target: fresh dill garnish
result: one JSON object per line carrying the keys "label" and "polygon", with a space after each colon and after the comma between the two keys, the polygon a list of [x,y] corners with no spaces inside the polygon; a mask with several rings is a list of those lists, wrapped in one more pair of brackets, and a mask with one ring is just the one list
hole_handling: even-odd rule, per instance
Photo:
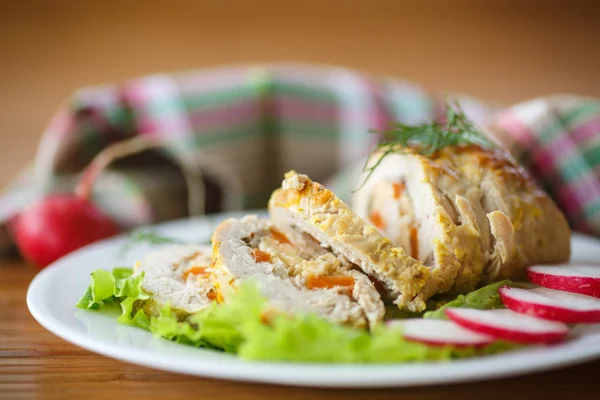
{"label": "fresh dill garnish", "polygon": [[157,245],[168,244],[186,244],[188,243],[182,240],[164,236],[162,236],[155,232],[144,230],[135,230],[130,233],[128,242],[124,245],[122,249],[122,253],[124,253],[131,249],[132,247],[143,244]]}
{"label": "fresh dill garnish", "polygon": [[182,239],[164,236],[145,228],[139,228],[131,231],[128,237],[128,241],[124,245],[121,250],[121,254],[124,254],[133,247],[144,244],[154,245],[175,244],[190,244],[192,243],[206,245],[211,245],[211,236],[216,226],[218,219],[207,216],[205,219],[208,227],[208,237],[203,237],[196,241],[186,241]]}
{"label": "fresh dill garnish", "polygon": [[395,153],[400,153],[409,148],[418,153],[426,156],[430,156],[446,147],[455,146],[478,145],[487,148],[495,146],[474,123],[469,120],[457,104],[453,106],[446,104],[446,117],[443,123],[435,121],[418,125],[408,125],[400,123],[393,123],[389,129],[383,132],[371,131],[379,135],[379,140],[371,154],[381,152],[378,159],[369,167],[370,156],[362,169],[367,175],[362,183],[355,191],[361,189],[386,156]]}

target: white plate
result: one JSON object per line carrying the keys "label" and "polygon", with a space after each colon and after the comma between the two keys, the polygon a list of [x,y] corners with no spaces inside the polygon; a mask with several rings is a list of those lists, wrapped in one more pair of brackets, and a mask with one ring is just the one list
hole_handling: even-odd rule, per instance
{"label": "white plate", "polygon": [[[180,345],[158,338],[138,328],[120,325],[115,320],[115,316],[80,310],[74,306],[89,284],[89,273],[96,269],[130,265],[141,255],[148,251],[148,246],[136,247],[123,256],[121,249],[127,239],[120,237],[86,247],[60,260],[37,275],[29,287],[27,301],[31,313],[40,324],[58,336],[74,344],[103,355],[143,366],[186,374],[218,378],[292,385],[332,387],[371,387],[408,386],[470,381],[488,378],[498,378],[554,368],[582,362],[600,356],[600,325],[587,326],[589,334],[552,347],[534,348],[485,357],[441,363],[422,363],[387,365],[338,365],[246,362],[227,354]],[[190,240],[207,240],[216,223],[226,216],[174,222],[157,226],[156,230],[165,235]],[[600,241],[576,234],[573,239],[573,262],[594,262],[600,259]]]}

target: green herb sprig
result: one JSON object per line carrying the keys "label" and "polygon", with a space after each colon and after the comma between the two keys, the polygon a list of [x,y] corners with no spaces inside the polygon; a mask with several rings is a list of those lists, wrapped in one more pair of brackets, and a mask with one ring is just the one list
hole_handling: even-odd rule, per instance
{"label": "green herb sprig", "polygon": [[135,230],[130,233],[127,243],[122,247],[122,253],[124,253],[136,246],[143,244],[157,245],[168,244],[188,244],[182,240],[164,236],[162,236],[154,232],[145,230]]}
{"label": "green herb sprig", "polygon": [[393,123],[389,129],[383,132],[375,131],[371,132],[381,135],[378,142],[371,154],[381,151],[381,154],[374,164],[368,167],[370,156],[362,169],[367,175],[363,182],[355,191],[362,188],[386,156],[404,151],[403,149],[410,148],[422,155],[430,156],[446,147],[470,145],[478,145],[488,149],[495,146],[472,121],[468,119],[458,104],[452,105],[446,104],[446,121],[442,123],[435,121],[417,125],[408,125],[400,123]]}
{"label": "green herb sprig", "polygon": [[207,215],[206,220],[208,227],[209,236],[200,238],[198,240],[188,241],[176,238],[164,236],[156,232],[143,227],[134,230],[129,233],[127,241],[121,249],[121,254],[125,254],[132,248],[144,244],[155,246],[167,244],[181,244],[183,245],[195,243],[194,244],[210,245],[212,232],[213,232],[220,221],[221,220]]}

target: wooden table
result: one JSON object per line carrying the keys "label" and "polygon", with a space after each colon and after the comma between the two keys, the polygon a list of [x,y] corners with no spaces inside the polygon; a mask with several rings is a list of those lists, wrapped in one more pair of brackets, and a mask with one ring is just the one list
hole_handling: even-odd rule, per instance
{"label": "wooden table", "polygon": [[295,399],[377,399],[384,398],[407,399],[497,399],[510,400],[526,398],[596,399],[600,397],[600,361],[593,362],[561,370],[516,378],[465,384],[389,390],[329,390],[283,387],[204,379],[156,371],[127,364],[100,356],[74,346],[44,330],[30,315],[25,304],[26,291],[29,283],[35,274],[34,270],[19,263],[0,264],[0,399],[66,399],[80,397],[87,399],[169,399],[173,398],[228,399],[288,398]]}

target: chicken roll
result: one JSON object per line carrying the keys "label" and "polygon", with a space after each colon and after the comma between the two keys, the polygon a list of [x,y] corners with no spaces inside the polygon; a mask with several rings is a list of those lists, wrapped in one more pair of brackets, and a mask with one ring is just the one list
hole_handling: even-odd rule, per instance
{"label": "chicken roll", "polygon": [[149,254],[134,266],[134,273],[144,273],[141,289],[151,295],[149,299],[144,301],[141,306],[148,315],[157,316],[165,304],[169,303],[173,311],[181,318],[199,311],[209,305],[217,296],[211,281],[211,248],[207,246],[195,245],[167,245]]}
{"label": "chicken roll", "polygon": [[244,281],[252,281],[259,285],[262,294],[267,298],[272,311],[293,314],[315,314],[334,322],[358,327],[373,326],[382,320],[384,313],[384,307],[379,294],[367,276],[356,270],[345,259],[336,257],[333,253],[322,247],[309,235],[296,231],[285,234],[274,227],[269,221],[252,216],[248,216],[240,220],[231,219],[224,222],[217,228],[213,236],[213,280],[218,293],[218,302],[225,302]]}
{"label": "chicken roll", "polygon": [[412,147],[398,148],[392,153],[387,147],[385,157],[381,151],[373,154],[366,168],[372,174],[363,176],[364,185],[354,194],[353,205],[358,214],[368,220],[395,243],[431,269],[431,278],[425,287],[422,296],[427,298],[436,293],[466,293],[482,285],[498,280],[523,278],[526,266],[538,263],[556,263],[568,261],[570,253],[570,229],[563,215],[550,198],[532,182],[525,171],[516,164],[507,152],[499,148],[487,148],[477,145],[447,146],[427,157]]}
{"label": "chicken roll", "polygon": [[430,270],[421,262],[409,256],[402,247],[396,246],[375,228],[360,217],[330,191],[319,184],[310,180],[307,176],[291,171],[286,174],[281,188],[274,192],[269,203],[269,212],[274,223],[286,232],[297,229],[307,233],[318,240],[322,245],[330,248],[340,258],[346,259],[356,265],[377,283],[386,299],[390,299],[400,306],[405,307],[412,311],[422,311],[425,307],[425,299],[418,296],[423,290],[430,277]]}

